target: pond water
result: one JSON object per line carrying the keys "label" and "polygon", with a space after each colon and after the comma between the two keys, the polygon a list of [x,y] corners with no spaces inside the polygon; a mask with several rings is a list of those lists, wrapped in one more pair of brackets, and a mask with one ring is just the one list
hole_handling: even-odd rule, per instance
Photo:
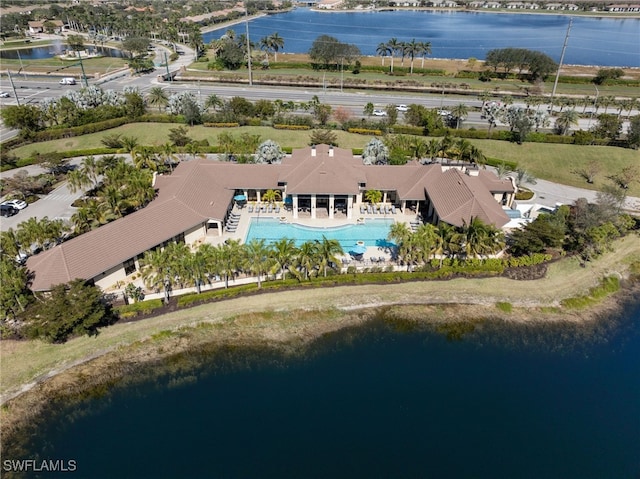
{"label": "pond water", "polygon": [[636,478],[640,469],[640,303],[629,306],[624,316],[586,325],[510,325],[486,321],[465,327],[414,329],[401,322],[391,323],[380,318],[364,326],[322,337],[303,357],[284,358],[272,353],[251,354],[238,350],[200,370],[175,375],[153,384],[123,390],[92,403],[91,413],[74,419],[73,411],[52,420],[34,439],[30,453],[41,458],[76,460],[78,477],[105,478],[350,478],[556,478],[569,479]]}
{"label": "pond water", "polygon": [[[518,14],[451,11],[398,11],[335,13],[318,12],[305,8],[298,8],[290,12],[267,16],[250,21],[250,38],[257,44],[262,38],[277,32],[284,40],[284,53],[307,53],[317,37],[324,34],[336,37],[343,42],[357,45],[364,55],[376,55],[377,45],[394,37],[401,41],[431,41],[431,58],[483,59],[489,50],[508,47],[523,48],[544,52],[557,62],[560,58],[569,20],[569,15],[537,14]],[[640,18],[599,18],[578,16],[574,18],[564,60],[566,64],[640,67]],[[205,42],[221,37],[229,28],[224,28],[203,34]],[[231,28],[239,35],[245,33],[244,23]],[[396,58],[396,66],[401,62]],[[389,65],[388,57],[385,64]]]}
{"label": "pond water", "polygon": [[[61,45],[48,46],[10,50],[4,50],[0,51],[0,58],[5,59],[20,59],[24,61],[52,58],[65,52],[65,47]],[[106,47],[96,47],[90,46],[88,48],[89,52],[96,52],[106,57],[123,58],[123,52],[117,49]]]}

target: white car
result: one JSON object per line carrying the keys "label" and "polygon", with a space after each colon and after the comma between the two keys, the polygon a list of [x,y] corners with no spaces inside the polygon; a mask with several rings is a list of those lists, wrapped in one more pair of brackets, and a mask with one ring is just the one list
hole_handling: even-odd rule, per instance
{"label": "white car", "polygon": [[437,111],[438,115],[442,116],[447,117],[452,115],[451,111],[447,110],[439,110]]}
{"label": "white car", "polygon": [[407,105],[401,104],[396,107],[396,110],[400,112],[404,112],[408,111],[408,109]]}
{"label": "white car", "polygon": [[27,203],[25,201],[16,199],[14,200],[9,200],[2,203],[3,205],[7,205],[19,210],[21,210],[27,207]]}
{"label": "white car", "polygon": [[10,97],[10,94],[7,92],[0,92],[0,98],[6,98]]}
{"label": "white car", "polygon": [[378,109],[375,109],[372,114],[374,115],[372,116],[387,116],[387,115],[386,111]]}

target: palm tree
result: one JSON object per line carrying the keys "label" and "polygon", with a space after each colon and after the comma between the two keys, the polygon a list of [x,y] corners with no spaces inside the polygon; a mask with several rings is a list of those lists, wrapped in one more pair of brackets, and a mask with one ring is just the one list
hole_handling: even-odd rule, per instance
{"label": "palm tree", "polygon": [[167,142],[160,146],[160,151],[162,156],[164,165],[169,165],[170,170],[172,173],[172,166],[175,161],[179,161],[179,157],[175,154],[176,150],[175,146],[171,142]]}
{"label": "palm tree", "polygon": [[467,105],[463,103],[456,104],[451,110],[451,114],[456,118],[456,129],[458,129],[461,121],[464,121],[468,115],[469,111]]}
{"label": "palm tree", "polygon": [[268,189],[261,197],[262,200],[267,203],[272,204],[281,199],[281,194],[280,190],[278,190]]}
{"label": "palm tree", "polygon": [[215,112],[217,108],[222,107],[224,103],[222,99],[217,95],[216,94],[212,94],[207,97],[207,98],[204,105],[207,110],[211,109]]}
{"label": "palm tree", "polygon": [[463,222],[463,225],[455,235],[454,233],[454,239],[464,252],[466,258],[473,258],[482,256],[488,254],[493,254],[503,247],[504,241],[499,230],[492,226],[485,223],[478,217],[472,217],[469,223]]}
{"label": "palm tree", "polygon": [[381,56],[382,60],[381,61],[382,66],[384,66],[384,58],[392,53],[392,52],[388,44],[387,44],[383,42],[379,43],[376,49],[376,54],[380,56]]}
{"label": "palm tree", "polygon": [[429,223],[418,225],[418,227],[413,235],[415,238],[415,242],[420,254],[420,259],[423,263],[427,263],[433,253],[434,248],[437,243],[437,231],[435,226]]}
{"label": "palm tree", "polygon": [[432,53],[431,47],[431,43],[429,42],[423,42],[420,44],[421,48],[420,52],[421,56],[421,68],[424,69],[424,65],[425,57],[430,54]]}
{"label": "palm tree", "polygon": [[138,146],[138,138],[131,136],[123,136],[121,139],[123,146],[124,149],[128,152],[132,154],[133,154],[134,149]]}
{"label": "palm tree", "polygon": [[407,223],[403,222],[394,222],[390,227],[388,235],[388,239],[394,243],[399,247],[403,244],[412,233]]}
{"label": "palm tree", "polygon": [[577,125],[578,123],[579,115],[577,111],[573,109],[569,109],[564,111],[559,114],[556,120],[556,128],[561,135],[565,135],[568,131],[572,125]]}
{"label": "palm tree", "polygon": [[310,278],[311,271],[317,266],[317,246],[315,242],[307,241],[301,245],[297,252],[295,259],[295,263],[297,274],[298,276],[302,275],[303,279],[306,280]]}
{"label": "palm tree", "polygon": [[229,239],[223,244],[217,247],[219,251],[217,253],[219,260],[219,265],[220,273],[223,275],[225,283],[225,288],[228,288],[229,277],[234,277],[236,273],[240,268],[242,264],[243,254],[243,248],[239,240],[233,240]]}
{"label": "palm tree", "polygon": [[319,260],[319,265],[323,270],[325,278],[327,275],[327,268],[329,264],[338,265],[339,261],[336,256],[344,254],[344,251],[338,240],[332,239],[327,239],[324,234],[321,241],[316,240],[316,248]]}
{"label": "palm tree", "polygon": [[68,185],[68,188],[71,193],[75,193],[76,191],[81,190],[90,185],[91,183],[87,177],[83,173],[80,169],[76,169],[69,172],[66,177]]}
{"label": "palm tree", "polygon": [[142,278],[146,287],[154,291],[159,291],[165,287],[165,294],[168,295],[168,291],[173,281],[167,256],[162,249],[153,249],[145,252],[143,257],[139,260]]}
{"label": "palm tree", "polygon": [[160,112],[162,106],[168,104],[168,97],[166,93],[162,87],[152,87],[147,96],[147,100],[149,104],[154,106],[158,105],[158,111]]}
{"label": "palm tree", "polygon": [[439,267],[442,268],[443,260],[445,256],[450,256],[454,250],[454,248],[452,240],[454,232],[452,226],[446,223],[440,223],[436,231],[432,253],[435,257],[437,254],[440,258]]}
{"label": "palm tree", "polygon": [[265,53],[266,60],[268,63],[268,55],[271,50],[270,42],[269,40],[269,36],[264,36],[266,37],[261,38],[259,42],[260,49],[264,51]]}
{"label": "palm tree", "polygon": [[382,198],[382,192],[378,190],[367,190],[365,193],[365,200],[371,203],[372,204],[376,204],[380,202]]}
{"label": "palm tree", "polygon": [[93,220],[90,215],[88,208],[84,207],[79,207],[76,211],[71,217],[71,221],[74,226],[74,232],[77,234],[81,234],[85,233],[89,231],[93,228]]}
{"label": "palm tree", "polygon": [[394,54],[401,50],[402,46],[401,42],[399,42],[397,38],[391,38],[387,43],[388,48],[391,53],[391,59],[390,72],[393,73],[394,61]]}
{"label": "palm tree", "polygon": [[277,53],[279,50],[284,48],[284,39],[276,32],[268,37],[270,50],[274,52],[274,62],[277,62]]}
{"label": "palm tree", "polygon": [[409,42],[405,44],[404,48],[404,52],[410,59],[410,73],[413,74],[414,60],[415,56],[419,55],[422,50],[421,42],[416,42],[415,38]]}
{"label": "palm tree", "polygon": [[134,165],[138,168],[147,168],[153,171],[156,171],[158,167],[158,160],[156,156],[155,152],[152,147],[146,146],[136,146],[132,152],[132,158]]}
{"label": "palm tree", "polygon": [[283,238],[272,244],[270,257],[271,255],[273,262],[271,273],[275,275],[278,271],[281,273],[283,282],[286,278],[286,272],[290,267],[293,260],[296,255],[297,251],[294,240],[287,238]]}
{"label": "palm tree", "polygon": [[245,259],[249,270],[257,275],[258,289],[261,289],[261,281],[262,275],[268,271],[274,262],[270,256],[270,249],[266,244],[265,239],[255,239],[255,238],[245,245]]}

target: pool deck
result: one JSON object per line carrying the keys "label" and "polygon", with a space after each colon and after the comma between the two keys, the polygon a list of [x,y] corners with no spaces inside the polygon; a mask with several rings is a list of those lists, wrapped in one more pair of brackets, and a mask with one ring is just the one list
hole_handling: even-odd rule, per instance
{"label": "pool deck", "polygon": [[[247,206],[241,209],[236,206],[232,211],[240,215],[237,229],[233,232],[224,231],[221,236],[214,233],[209,234],[205,237],[204,241],[215,246],[223,243],[229,239],[239,240],[243,242],[247,235],[252,218],[268,218],[279,219],[284,222],[311,227],[334,227],[357,224],[363,219],[364,221],[378,219],[391,219],[397,222],[404,222],[410,225],[411,221],[415,221],[417,217],[415,212],[409,210],[408,214],[404,214],[397,208],[395,214],[388,214],[382,213],[372,214],[368,213],[360,214],[359,209],[354,207],[354,218],[348,219],[344,213],[336,213],[334,218],[323,217],[311,218],[309,213],[300,213],[300,217],[293,219],[293,211],[286,211],[282,207],[278,213],[253,212],[249,214]],[[391,260],[390,253],[383,248],[373,247],[367,247],[367,251],[362,256],[362,261],[356,261],[347,254],[343,257],[343,265],[370,266],[381,265]]]}

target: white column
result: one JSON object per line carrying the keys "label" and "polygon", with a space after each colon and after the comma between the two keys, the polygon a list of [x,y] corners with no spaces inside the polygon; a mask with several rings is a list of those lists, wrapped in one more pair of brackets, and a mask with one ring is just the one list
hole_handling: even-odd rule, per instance
{"label": "white column", "polygon": [[334,196],[335,195],[331,194],[329,196],[329,218],[332,219],[334,218],[334,211],[335,207]]}
{"label": "white column", "polygon": [[383,203],[386,203],[387,201],[387,192],[385,191],[383,191]]}
{"label": "white column", "polygon": [[292,204],[293,218],[296,219],[298,218],[298,196],[294,194],[293,196],[292,194]]}
{"label": "white column", "polygon": [[347,218],[350,219],[352,218],[353,202],[353,196],[351,195],[349,195],[347,199]]}
{"label": "white column", "polygon": [[261,199],[261,195],[260,190],[256,190],[256,197],[257,203],[260,203]]}
{"label": "white column", "polygon": [[314,219],[316,218],[316,195],[314,194],[312,195],[311,196],[311,218]]}
{"label": "white column", "polygon": [[401,210],[403,214],[406,214],[406,200],[402,200],[401,205]]}

